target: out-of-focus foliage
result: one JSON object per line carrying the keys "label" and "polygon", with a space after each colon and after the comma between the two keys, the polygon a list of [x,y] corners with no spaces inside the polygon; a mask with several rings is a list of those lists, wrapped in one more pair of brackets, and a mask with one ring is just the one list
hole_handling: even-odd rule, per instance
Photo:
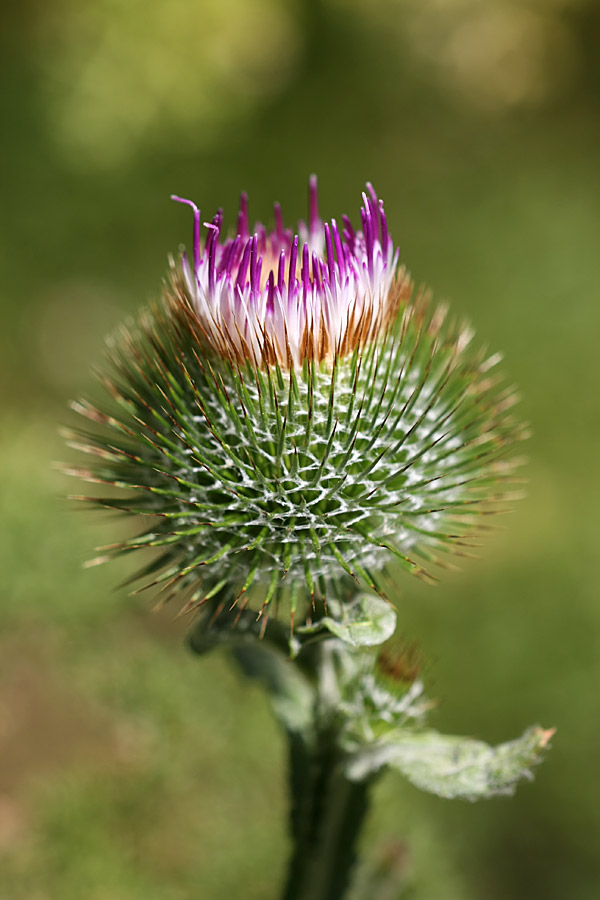
{"label": "out-of-focus foliage", "polygon": [[[579,71],[577,35],[565,14],[582,5],[581,0],[459,0],[350,0],[363,14],[376,16],[385,28],[391,28],[407,53],[420,65],[426,67],[429,77],[458,101],[490,114],[511,109],[544,105],[568,94],[576,84]],[[348,0],[331,0],[342,9]]]}
{"label": "out-of-focus foliage", "polygon": [[60,0],[42,15],[38,35],[43,73],[43,107],[54,138],[73,165],[102,167],[129,164],[142,147],[147,149],[168,145],[193,129],[203,144],[215,145],[227,123],[247,121],[258,102],[283,87],[297,57],[299,36],[293,25],[293,4],[285,5],[275,0],[241,3],[236,0],[205,0],[201,3],[173,0],[168,3],[98,0],[82,4],[73,0]]}
{"label": "out-of-focus foliage", "polygon": [[[261,691],[244,688],[218,655],[195,659],[181,647],[184,622],[151,613],[152,599],[112,588],[128,571],[80,568],[95,546],[114,540],[115,523],[84,518],[59,498],[70,487],[49,466],[64,451],[55,435],[71,397],[94,390],[88,366],[101,360],[103,334],[159,290],[168,252],[188,237],[187,220],[167,197],[174,192],[195,197],[209,215],[220,205],[231,209],[241,188],[251,192],[254,216],[267,220],[276,197],[292,222],[304,213],[307,174],[319,173],[323,215],[350,208],[358,188],[370,177],[385,198],[391,231],[418,283],[426,279],[504,360],[523,395],[522,414],[532,422],[528,494],[475,561],[468,561],[435,589],[397,576],[399,633],[422,644],[428,693],[441,699],[431,726],[497,744],[535,720],[558,728],[551,755],[514,797],[475,806],[426,797],[388,776],[377,796],[365,841],[379,866],[394,866],[416,900],[596,900],[600,892],[600,808],[594,792],[599,745],[600,607],[598,596],[598,493],[597,336],[600,331],[600,273],[598,262],[600,107],[600,9],[597,2],[373,3],[310,0],[296,6],[264,0],[264,18],[239,0],[210,17],[211,4],[189,4],[189,25],[181,11],[179,42],[169,36],[171,3],[149,0],[136,17],[124,0],[109,5],[27,1],[5,9],[0,52],[3,185],[0,224],[0,411],[2,613],[0,617],[0,897],[12,900],[178,900],[230,898],[242,890],[248,900],[276,899],[285,853],[282,747]],[[540,72],[538,38],[508,44],[508,59],[489,70],[503,32],[486,24],[511,15],[513,35],[524,21],[549,23],[566,55],[542,92],[499,102],[496,78],[512,69]],[[221,60],[227,76],[204,69],[199,46],[211,48],[246,24],[249,47]],[[104,73],[85,101],[76,82],[106,29],[114,28]],[[177,73],[176,100],[143,97],[164,68]],[[463,35],[459,62],[484,61],[459,79],[444,62],[457,30]],[[172,111],[186,94],[191,109],[176,122]],[[209,99],[194,104],[199,78]],[[84,135],[80,115],[101,130]]]}

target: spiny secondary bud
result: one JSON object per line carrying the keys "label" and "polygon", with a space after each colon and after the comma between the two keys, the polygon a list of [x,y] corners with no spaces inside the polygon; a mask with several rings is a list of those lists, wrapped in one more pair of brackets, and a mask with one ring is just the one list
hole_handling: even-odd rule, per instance
{"label": "spiny secondary bud", "polygon": [[513,467],[506,453],[525,432],[512,418],[513,395],[492,372],[498,358],[471,349],[471,331],[448,321],[446,310],[413,290],[389,235],[383,205],[369,184],[363,199],[360,229],[355,230],[348,218],[323,224],[318,211],[315,179],[311,179],[309,224],[300,223],[297,235],[285,228],[276,204],[274,230],[249,225],[247,200],[243,195],[235,235],[222,239],[222,211],[202,228],[200,212],[194,204],[193,256],[174,266],[162,298],[110,341],[105,401],[99,405],[80,401],[74,408],[91,423],[70,435],[73,443],[92,458],[90,467],[72,470],[88,480],[118,487],[106,496],[90,498],[96,504],[147,517],[150,524],[139,536],[107,548],[119,554],[150,547],[157,550],[139,576],[182,598],[186,610],[194,609],[213,596],[242,610],[249,604],[264,616],[282,606],[307,612],[311,603],[353,597],[359,584],[381,593],[381,572],[393,563],[426,578],[425,565],[439,559],[438,550],[464,550],[467,535],[506,497]]}

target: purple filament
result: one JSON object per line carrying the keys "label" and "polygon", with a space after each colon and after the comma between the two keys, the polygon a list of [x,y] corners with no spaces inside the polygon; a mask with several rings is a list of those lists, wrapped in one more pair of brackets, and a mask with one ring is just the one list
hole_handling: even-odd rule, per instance
{"label": "purple filament", "polygon": [[[222,303],[227,291],[238,309],[244,304],[270,319],[283,308],[282,301],[286,297],[289,313],[295,308],[300,314],[311,308],[318,321],[325,312],[325,306],[333,302],[335,309],[342,310],[354,303],[365,292],[370,298],[374,297],[375,258],[382,260],[377,267],[377,278],[386,282],[393,269],[394,256],[383,205],[369,182],[362,196],[363,205],[360,211],[362,232],[356,232],[347,216],[342,216],[343,228],[341,232],[335,219],[323,223],[319,215],[317,179],[311,175],[309,182],[309,206],[308,229],[301,225],[302,238],[285,228],[280,203],[274,203],[274,229],[268,232],[260,222],[250,229],[247,194],[241,195],[235,236],[221,241],[223,214],[220,208],[211,221],[202,223],[207,235],[202,243],[200,209],[191,201],[173,194],[171,199],[191,206],[194,215],[193,252],[193,283],[209,305]],[[333,321],[329,311],[326,321]],[[184,270],[188,264],[184,255]],[[301,258],[298,272],[298,254]],[[241,332],[247,327],[241,323]]]}

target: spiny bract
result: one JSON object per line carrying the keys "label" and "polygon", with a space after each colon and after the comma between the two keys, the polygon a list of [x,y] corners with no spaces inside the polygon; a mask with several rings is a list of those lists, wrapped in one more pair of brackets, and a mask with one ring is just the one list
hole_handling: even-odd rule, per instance
{"label": "spiny bract", "polygon": [[109,342],[110,374],[102,378],[110,397],[101,407],[82,400],[74,407],[94,425],[70,434],[71,443],[94,458],[91,467],[70,470],[88,480],[118,487],[93,503],[151,518],[142,534],[106,549],[120,554],[147,547],[159,548],[139,576],[161,584],[168,597],[179,591],[188,610],[219,594],[242,609],[251,601],[261,613],[282,604],[307,613],[309,601],[351,598],[359,584],[381,592],[380,572],[393,561],[424,577],[424,563],[437,559],[437,550],[465,547],[464,537],[504,498],[513,468],[505,452],[523,433],[509,412],[515,396],[489,373],[498,358],[470,351],[470,331],[448,323],[444,307],[434,307],[422,293],[413,298],[410,282],[388,235],[383,207],[370,186],[361,211],[362,232],[355,232],[345,217],[343,232],[319,219],[315,183],[312,179],[309,226],[300,225],[300,238],[284,228],[276,205],[276,229],[270,234],[259,223],[250,234],[244,196],[235,237],[220,242],[222,211],[208,224],[206,241],[200,240],[200,215],[196,207],[192,266],[184,255],[181,271],[174,266],[162,299]]}

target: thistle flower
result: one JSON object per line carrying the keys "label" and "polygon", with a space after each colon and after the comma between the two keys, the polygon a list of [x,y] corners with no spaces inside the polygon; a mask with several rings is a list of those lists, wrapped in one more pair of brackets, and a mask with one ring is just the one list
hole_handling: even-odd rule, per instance
{"label": "thistle flower", "polygon": [[247,197],[242,194],[236,236],[219,243],[223,217],[220,209],[210,223],[204,223],[209,233],[202,248],[200,241],[201,211],[190,201],[174,196],[177,201],[189,204],[194,210],[193,267],[184,255],[183,268],[185,284],[208,344],[220,355],[233,362],[249,359],[257,367],[277,364],[284,369],[301,368],[305,361],[333,363],[336,357],[346,356],[353,349],[377,338],[395,312],[403,289],[409,286],[405,275],[393,291],[397,255],[389,238],[384,210],[371,185],[363,196],[361,215],[363,230],[356,233],[345,215],[341,232],[336,221],[324,224],[319,217],[316,178],[310,180],[309,224],[300,223],[298,235],[284,228],[280,206],[275,203],[275,230],[269,234],[260,222],[250,234]]}
{"label": "thistle flower", "polygon": [[257,607],[266,624],[268,610],[286,604],[292,611],[334,598],[339,610],[361,585],[382,593],[381,573],[394,562],[424,578],[426,563],[440,560],[438,550],[465,552],[467,534],[505,497],[513,466],[504,454],[523,433],[508,412],[515,397],[489,372],[499,359],[470,349],[471,331],[448,321],[445,306],[434,306],[423,291],[416,294],[389,235],[383,205],[369,184],[363,196],[360,231],[346,218],[325,224],[319,216],[315,178],[310,181],[309,217],[295,235],[285,227],[277,204],[272,232],[259,223],[250,228],[246,195],[242,196],[235,235],[222,237],[222,210],[208,223],[190,200],[194,215],[193,252],[174,265],[162,298],[109,342],[110,374],[101,377],[110,397],[100,407],[83,400],[74,407],[94,425],[71,435],[72,442],[95,460],[90,467],[70,470],[89,480],[117,487],[109,496],[80,499],[149,518],[142,534],[106,549],[117,554],[150,547],[158,551],[138,575],[162,586],[167,598],[180,591],[187,611],[218,595],[220,604]]}

